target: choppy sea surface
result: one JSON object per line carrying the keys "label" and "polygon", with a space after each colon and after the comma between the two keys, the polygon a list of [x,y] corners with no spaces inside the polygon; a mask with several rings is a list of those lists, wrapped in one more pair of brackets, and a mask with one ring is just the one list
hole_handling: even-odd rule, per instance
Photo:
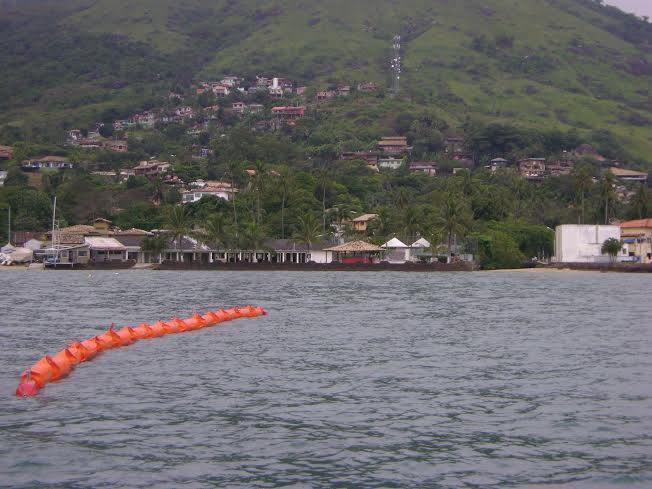
{"label": "choppy sea surface", "polygon": [[[0,273],[0,486],[65,488],[336,487],[652,487],[652,276],[646,275],[583,273],[412,273],[164,272],[13,272]],[[13,397],[19,374],[44,354],[58,352],[69,340],[90,338],[115,322],[119,326],[189,315],[194,307],[199,311],[249,303],[266,306],[271,316],[225,323],[215,328],[155,339],[105,353],[75,369],[68,378],[46,386],[36,398]]]}

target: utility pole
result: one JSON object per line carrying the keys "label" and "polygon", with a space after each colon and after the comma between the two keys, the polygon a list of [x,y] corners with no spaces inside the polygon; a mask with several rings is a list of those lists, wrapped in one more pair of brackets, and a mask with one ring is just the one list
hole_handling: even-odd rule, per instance
{"label": "utility pole", "polygon": [[402,70],[401,61],[401,35],[396,35],[393,39],[393,52],[391,61],[392,77],[392,83],[391,92],[393,96],[398,96],[400,89],[400,79]]}

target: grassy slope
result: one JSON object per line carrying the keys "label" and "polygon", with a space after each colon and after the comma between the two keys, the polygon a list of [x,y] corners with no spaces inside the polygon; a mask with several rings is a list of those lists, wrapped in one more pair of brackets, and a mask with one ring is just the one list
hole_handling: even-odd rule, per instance
{"label": "grassy slope", "polygon": [[[447,0],[328,0],[280,0],[269,2],[250,0],[66,0],[69,9],[57,16],[56,23],[64,31],[78,31],[85,36],[101,36],[108,33],[124,36],[128,41],[152,50],[152,55],[169,59],[181,52],[192,52],[189,68],[197,77],[214,77],[229,73],[252,75],[272,72],[291,76],[303,82],[352,82],[371,79],[384,85],[388,82],[386,60],[391,37],[399,31],[406,37],[404,91],[417,105],[430,107],[452,122],[461,122],[469,115],[490,120],[500,120],[538,127],[576,127],[585,130],[607,128],[629,141],[631,151],[642,158],[651,152],[650,124],[632,125],[622,120],[634,117],[652,120],[652,76],[632,76],[622,66],[632,59],[652,61],[651,56],[608,32],[616,20],[573,0],[466,0],[460,3]],[[513,46],[482,53],[472,48],[473,38],[481,35],[490,40],[506,35],[513,36]],[[51,88],[65,93],[74,87],[74,94],[97,94],[98,83],[81,78]],[[127,86],[109,94],[127,100],[134,95]],[[89,106],[105,107],[108,101],[90,99]],[[65,111],[65,107],[53,107],[54,111]],[[27,98],[21,106],[31,105]]]}

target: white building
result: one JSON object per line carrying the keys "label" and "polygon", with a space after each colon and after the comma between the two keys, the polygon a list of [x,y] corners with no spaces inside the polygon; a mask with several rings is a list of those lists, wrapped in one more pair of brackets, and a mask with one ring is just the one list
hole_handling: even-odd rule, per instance
{"label": "white building", "polygon": [[222,184],[213,186],[209,185],[191,190],[182,193],[182,203],[184,204],[196,202],[207,196],[214,196],[229,201],[233,199],[233,195],[238,191],[229,185],[231,184]]}
{"label": "white building", "polygon": [[410,247],[395,237],[380,247],[386,250],[386,260],[392,263],[404,263],[410,261]]}
{"label": "white building", "polygon": [[380,157],[378,161],[378,167],[388,169],[397,170],[403,165],[404,161],[402,158],[398,158],[390,156],[385,157]]}
{"label": "white building", "polygon": [[7,171],[0,171],[0,187],[3,186],[5,181],[7,177]]}
{"label": "white building", "polygon": [[610,256],[602,254],[601,250],[605,241],[611,238],[621,240],[621,230],[619,226],[601,225],[561,225],[556,228],[555,233],[555,261],[559,263],[605,263],[610,261]]}

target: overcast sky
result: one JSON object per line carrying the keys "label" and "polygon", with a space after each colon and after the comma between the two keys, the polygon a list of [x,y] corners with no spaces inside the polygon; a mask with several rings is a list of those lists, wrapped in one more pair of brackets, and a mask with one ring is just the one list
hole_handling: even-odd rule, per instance
{"label": "overcast sky", "polygon": [[635,13],[640,16],[648,16],[652,19],[652,0],[606,0],[606,3],[611,4],[617,6],[623,10],[627,12]]}

